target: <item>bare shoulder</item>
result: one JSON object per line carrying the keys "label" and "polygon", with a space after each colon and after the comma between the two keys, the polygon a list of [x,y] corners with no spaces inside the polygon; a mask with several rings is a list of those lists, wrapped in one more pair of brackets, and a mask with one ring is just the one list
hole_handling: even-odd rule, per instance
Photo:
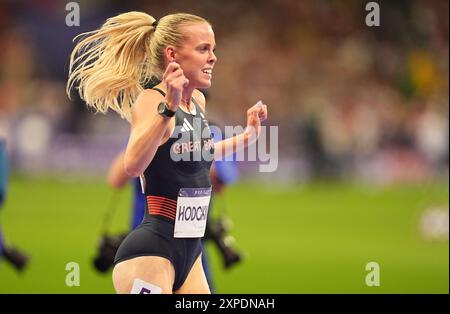
{"label": "bare shoulder", "polygon": [[145,106],[151,106],[156,107],[159,103],[160,101],[164,99],[164,98],[158,91],[151,89],[144,89],[139,95],[135,103],[136,105]]}
{"label": "bare shoulder", "polygon": [[195,89],[193,93],[193,95],[198,104],[205,113],[206,111],[206,100],[204,94],[199,90]]}
{"label": "bare shoulder", "polygon": [[135,122],[139,121],[142,116],[147,118],[153,114],[157,113],[156,109],[158,104],[163,100],[163,96],[158,92],[154,90],[150,89],[144,89],[139,95],[133,105],[132,112],[132,121]]}

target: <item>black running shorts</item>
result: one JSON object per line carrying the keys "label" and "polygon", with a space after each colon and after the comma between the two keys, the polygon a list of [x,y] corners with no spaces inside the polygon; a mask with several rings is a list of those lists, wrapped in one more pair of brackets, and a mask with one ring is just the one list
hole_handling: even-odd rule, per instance
{"label": "black running shorts", "polygon": [[133,258],[141,256],[159,256],[167,259],[172,263],[175,270],[175,279],[173,289],[175,291],[179,289],[186,279],[194,263],[201,253],[201,238],[173,238],[174,227],[174,223],[159,217],[153,217],[146,220],[135,229],[128,234],[119,247],[115,257],[114,264]]}

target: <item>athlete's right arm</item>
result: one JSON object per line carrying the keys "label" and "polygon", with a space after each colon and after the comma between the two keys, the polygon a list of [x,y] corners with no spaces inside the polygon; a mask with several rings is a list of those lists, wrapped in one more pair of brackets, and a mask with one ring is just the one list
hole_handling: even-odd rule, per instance
{"label": "athlete's right arm", "polygon": [[129,180],[130,179],[124,169],[124,158],[125,152],[121,151],[112,162],[108,171],[107,179],[107,183],[112,187],[116,189],[120,189],[124,187],[125,185]]}
{"label": "athlete's right arm", "polygon": [[182,93],[188,82],[183,73],[179,65],[172,61],[167,67],[163,77],[163,82],[168,90],[165,99],[157,92],[153,90],[144,90],[138,97],[132,108],[130,138],[125,152],[124,165],[125,170],[129,176],[134,177],[141,176],[152,160],[159,146],[167,139],[164,135],[170,135],[170,130],[174,128],[175,124],[174,119],[160,115],[157,111],[157,107],[160,102],[164,100],[168,103],[169,107],[172,111],[176,111],[180,102]]}
{"label": "athlete's right arm", "polygon": [[127,174],[132,177],[136,177],[142,174],[153,158],[172,119],[158,114],[157,109],[159,102],[163,101],[163,97],[155,91],[149,90],[144,90],[138,97],[132,108],[131,125],[130,135],[124,158],[124,167]]}

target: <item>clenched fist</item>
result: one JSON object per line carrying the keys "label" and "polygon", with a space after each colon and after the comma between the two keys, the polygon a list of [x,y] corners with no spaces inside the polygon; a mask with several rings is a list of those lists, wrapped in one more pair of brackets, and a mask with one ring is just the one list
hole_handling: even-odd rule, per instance
{"label": "clenched fist", "polygon": [[261,122],[267,119],[268,114],[267,110],[267,106],[260,101],[259,101],[247,111],[247,126],[245,132],[250,142],[256,141],[259,136],[261,128]]}
{"label": "clenched fist", "polygon": [[184,88],[188,87],[189,81],[184,75],[183,71],[178,63],[174,62],[170,62],[165,71],[163,78],[163,83],[165,84],[167,92],[166,97],[166,101],[168,102],[169,110],[176,111],[181,101],[182,96]]}

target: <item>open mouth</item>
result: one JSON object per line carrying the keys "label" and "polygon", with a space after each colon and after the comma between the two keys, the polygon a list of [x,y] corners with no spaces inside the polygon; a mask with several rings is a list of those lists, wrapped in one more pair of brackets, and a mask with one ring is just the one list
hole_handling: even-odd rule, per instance
{"label": "open mouth", "polygon": [[208,75],[212,75],[212,69],[206,69],[202,70],[202,72]]}

